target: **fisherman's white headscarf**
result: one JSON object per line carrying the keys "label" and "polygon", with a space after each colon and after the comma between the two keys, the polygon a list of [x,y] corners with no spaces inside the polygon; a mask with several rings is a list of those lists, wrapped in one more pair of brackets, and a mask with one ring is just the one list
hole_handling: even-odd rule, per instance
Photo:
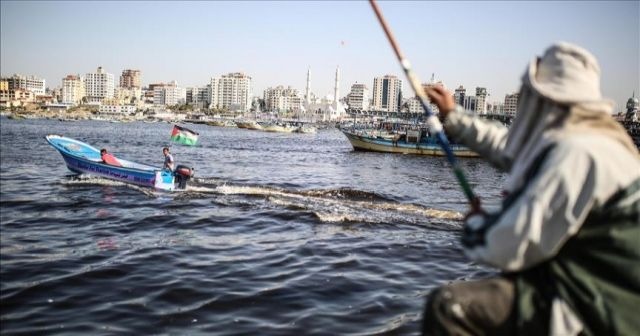
{"label": "fisherman's white headscarf", "polygon": [[505,183],[506,192],[512,192],[520,188],[524,182],[527,170],[547,147],[575,134],[598,134],[610,137],[620,142],[632,152],[638,155],[638,150],[622,126],[611,117],[613,102],[603,99],[600,90],[600,69],[594,56],[582,48],[565,42],[559,42],[547,49],[542,57],[531,61],[522,79],[522,85],[519,97],[518,112],[509,130],[505,148],[505,154],[509,161],[510,173]]}

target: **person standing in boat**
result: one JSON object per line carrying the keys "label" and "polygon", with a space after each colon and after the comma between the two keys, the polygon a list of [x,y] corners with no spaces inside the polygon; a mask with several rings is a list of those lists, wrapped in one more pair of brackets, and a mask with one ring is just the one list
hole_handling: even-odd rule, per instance
{"label": "person standing in boat", "polygon": [[531,61],[522,78],[517,114],[510,128],[480,120],[456,105],[450,92],[441,87],[427,88],[426,93],[438,107],[448,134],[455,140],[474,150],[498,168],[509,173],[505,182],[505,198],[500,209],[491,213],[480,211],[469,213],[465,219],[462,243],[465,252],[471,259],[500,269],[504,273],[489,279],[455,282],[432,291],[426,302],[423,323],[423,335],[465,335],[469,334],[512,335],[631,335],[640,332],[640,321],[636,311],[640,304],[640,154],[627,133],[611,116],[614,104],[602,98],[600,90],[600,68],[594,56],[583,48],[562,41],[549,47],[542,57]]}
{"label": "person standing in boat", "polygon": [[163,149],[164,161],[163,169],[174,171],[175,167],[174,160],[173,156],[171,155],[168,147],[164,147]]}
{"label": "person standing in boat", "polygon": [[103,163],[114,166],[122,166],[122,164],[111,154],[104,148],[100,150],[100,152],[101,158]]}

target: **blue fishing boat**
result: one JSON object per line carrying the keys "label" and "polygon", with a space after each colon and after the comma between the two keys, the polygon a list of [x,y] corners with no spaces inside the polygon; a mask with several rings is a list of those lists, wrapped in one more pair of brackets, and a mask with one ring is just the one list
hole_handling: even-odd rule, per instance
{"label": "blue fishing boat", "polygon": [[[392,153],[412,154],[436,156],[444,156],[446,155],[437,142],[436,138],[425,136],[425,132],[422,130],[407,131],[403,133],[390,133],[375,131],[351,130],[341,129],[341,131],[347,138],[355,150]],[[458,144],[451,143],[450,146],[454,154],[458,157],[478,157],[479,155],[468,148]]]}
{"label": "blue fishing boat", "polygon": [[182,165],[177,166],[175,172],[159,169],[159,168],[118,158],[119,166],[104,163],[99,150],[92,146],[83,142],[73,139],[57,135],[47,135],[45,138],[62,156],[69,170],[79,174],[87,174],[136,185],[168,191],[172,191],[176,189],[184,189],[188,180],[193,176],[193,169]]}

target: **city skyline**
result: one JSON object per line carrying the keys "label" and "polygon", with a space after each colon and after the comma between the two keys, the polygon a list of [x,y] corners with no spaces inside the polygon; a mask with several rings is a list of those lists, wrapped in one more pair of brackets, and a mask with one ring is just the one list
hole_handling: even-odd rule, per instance
{"label": "city skyline", "polygon": [[[335,67],[341,70],[340,94],[343,98],[355,83],[366,84],[371,90],[375,76],[395,75],[402,80],[405,98],[413,94],[368,3],[364,1],[322,2],[30,2],[2,1],[0,27],[2,45],[0,59],[3,77],[16,73],[37,76],[46,80],[49,88],[59,87],[66,75],[91,73],[99,66],[118,77],[125,68],[141,70],[143,84],[176,80],[181,87],[205,86],[213,78],[232,72],[243,72],[253,78],[253,95],[261,96],[264,89],[280,85],[293,87],[304,93],[307,69],[311,68],[311,90],[318,96],[333,95]],[[527,63],[555,41],[569,41],[583,46],[596,56],[602,70],[602,92],[616,102],[616,111],[622,110],[626,101],[640,85],[640,6],[638,1],[620,2],[383,2],[379,4],[400,45],[422,82],[428,82],[432,73],[452,91],[461,84],[471,93],[478,87],[488,88],[491,101],[504,101],[504,96],[518,90],[521,76]]]}

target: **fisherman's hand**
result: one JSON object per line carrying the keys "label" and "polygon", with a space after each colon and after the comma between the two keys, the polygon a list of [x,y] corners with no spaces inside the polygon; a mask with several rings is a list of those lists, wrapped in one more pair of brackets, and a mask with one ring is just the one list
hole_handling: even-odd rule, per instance
{"label": "fisherman's hand", "polygon": [[469,248],[479,245],[485,245],[484,236],[489,226],[488,223],[493,222],[494,216],[489,215],[486,211],[483,210],[480,204],[480,199],[476,197],[471,203],[471,210],[464,218],[464,228],[462,240],[463,245]]}
{"label": "fisherman's hand", "polygon": [[431,102],[432,102],[438,107],[441,119],[445,119],[449,113],[454,109],[456,105],[452,94],[441,85],[436,85],[425,88],[425,92],[428,96]]}
{"label": "fisherman's hand", "polygon": [[478,213],[473,213],[466,216],[464,220],[463,232],[462,241],[463,245],[468,248],[472,248],[479,245],[484,245],[485,241],[484,239],[487,228],[487,218],[486,214]]}

